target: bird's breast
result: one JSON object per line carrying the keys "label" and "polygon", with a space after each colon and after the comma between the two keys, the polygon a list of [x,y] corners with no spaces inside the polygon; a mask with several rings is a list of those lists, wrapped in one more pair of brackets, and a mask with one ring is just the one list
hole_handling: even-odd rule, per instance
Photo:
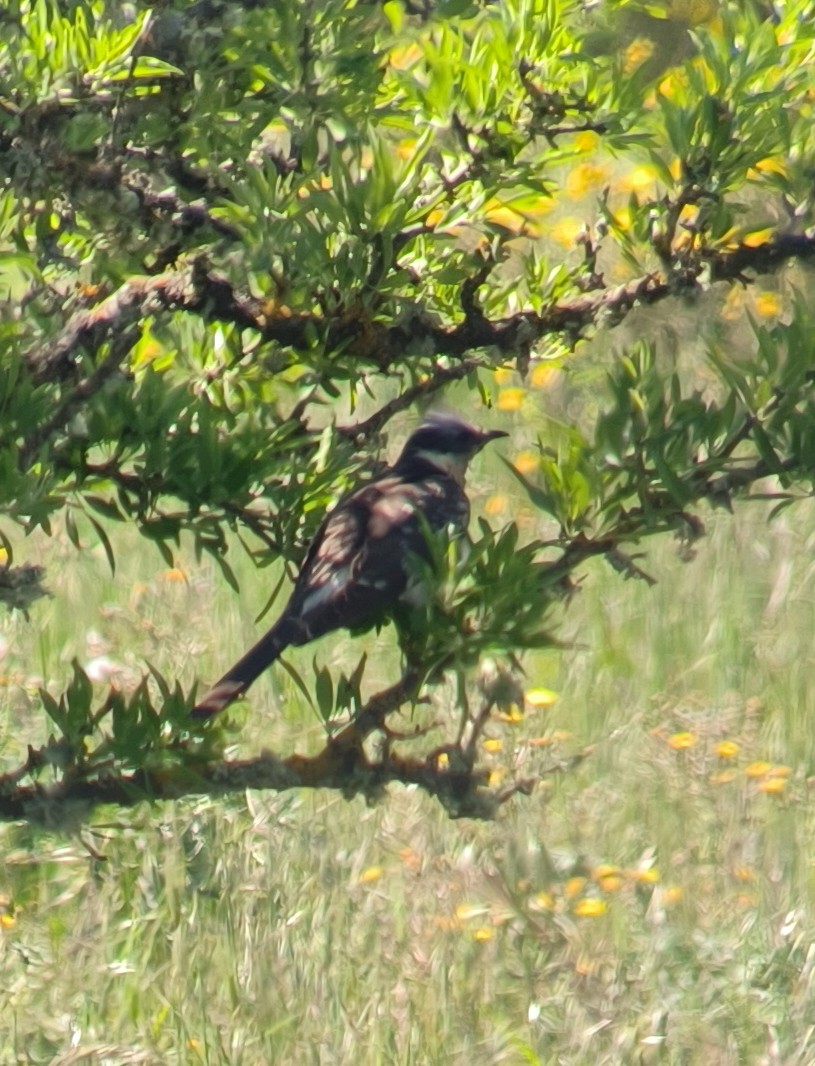
{"label": "bird's breast", "polygon": [[445,494],[443,486],[436,482],[427,481],[420,484],[403,484],[392,486],[378,498],[371,508],[368,524],[368,533],[372,538],[381,539],[415,524],[417,512],[423,514],[432,529],[438,525],[432,519]]}

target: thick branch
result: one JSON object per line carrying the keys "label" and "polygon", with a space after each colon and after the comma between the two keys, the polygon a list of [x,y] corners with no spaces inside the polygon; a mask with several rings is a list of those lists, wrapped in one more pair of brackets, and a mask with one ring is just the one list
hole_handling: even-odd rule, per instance
{"label": "thick branch", "polygon": [[454,816],[491,817],[514,792],[531,790],[533,781],[519,782],[501,793],[487,788],[489,773],[464,762],[442,762],[432,754],[425,759],[400,757],[387,744],[380,758],[371,759],[364,750],[365,740],[375,732],[387,733],[386,718],[415,697],[422,677],[419,671],[411,671],[391,687],[373,696],[357,716],[312,757],[294,754],[284,759],[268,752],[254,759],[229,761],[180,768],[175,772],[141,770],[82,778],[66,773],[65,779],[50,787],[19,783],[41,764],[34,750],[22,770],[0,777],[0,821],[27,821],[57,825],[84,817],[85,809],[109,803],[128,808],[147,800],[177,799],[184,796],[206,794],[214,797],[244,791],[248,788],[283,791],[294,788],[335,788],[348,795],[359,793],[373,799],[389,783],[415,784],[439,799]]}
{"label": "thick branch", "polygon": [[[478,348],[495,348],[504,356],[549,334],[564,333],[576,336],[605,315],[617,321],[638,303],[653,303],[675,292],[678,280],[652,274],[610,289],[585,294],[556,305],[542,313],[523,312],[498,320],[470,314],[455,326],[442,326],[419,314],[407,322],[388,327],[346,316],[328,320],[314,313],[270,315],[262,301],[238,293],[226,279],[209,270],[201,259],[188,272],[169,272],[153,277],[134,277],[93,309],[76,313],[56,338],[30,351],[27,360],[36,381],[55,380],[71,375],[81,349],[95,350],[112,333],[117,333],[155,310],[180,310],[202,315],[206,320],[226,322],[260,335],[264,341],[301,349],[311,345],[316,329],[331,348],[358,341],[364,354],[373,359],[383,370],[417,343],[442,355],[461,358]],[[706,260],[714,280],[742,279],[745,269],[765,273],[789,258],[805,259],[815,255],[815,236],[789,234],[755,248],[741,246],[733,251],[708,254]],[[689,289],[697,283],[696,275],[690,270],[682,279]]]}

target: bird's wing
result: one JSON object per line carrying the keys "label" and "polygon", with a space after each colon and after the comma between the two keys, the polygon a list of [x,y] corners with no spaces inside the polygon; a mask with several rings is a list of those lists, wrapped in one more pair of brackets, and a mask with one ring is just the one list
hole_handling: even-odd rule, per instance
{"label": "bird's wing", "polygon": [[297,619],[304,642],[340,626],[353,628],[374,623],[399,599],[407,585],[413,556],[427,556],[427,531],[441,529],[450,522],[459,525],[466,516],[466,497],[456,492],[451,513],[450,489],[441,478],[412,481],[388,473],[358,490],[339,504],[327,518],[316,536],[299,576],[286,614]]}

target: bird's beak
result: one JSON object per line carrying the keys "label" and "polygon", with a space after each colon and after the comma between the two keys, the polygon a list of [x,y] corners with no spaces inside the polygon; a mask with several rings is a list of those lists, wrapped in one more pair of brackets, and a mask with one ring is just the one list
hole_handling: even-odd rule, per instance
{"label": "bird's beak", "polygon": [[481,440],[479,448],[481,448],[491,441],[496,439],[508,437],[509,435],[508,431],[498,430],[481,431]]}

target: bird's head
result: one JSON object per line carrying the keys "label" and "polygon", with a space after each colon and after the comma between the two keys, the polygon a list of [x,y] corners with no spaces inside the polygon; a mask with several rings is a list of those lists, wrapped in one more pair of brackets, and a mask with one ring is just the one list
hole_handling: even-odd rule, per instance
{"label": "bird's head", "polygon": [[482,431],[452,414],[433,413],[409,437],[398,460],[397,466],[411,463],[418,460],[428,463],[454,478],[459,484],[463,484],[468,463],[489,441],[509,435],[503,430]]}

